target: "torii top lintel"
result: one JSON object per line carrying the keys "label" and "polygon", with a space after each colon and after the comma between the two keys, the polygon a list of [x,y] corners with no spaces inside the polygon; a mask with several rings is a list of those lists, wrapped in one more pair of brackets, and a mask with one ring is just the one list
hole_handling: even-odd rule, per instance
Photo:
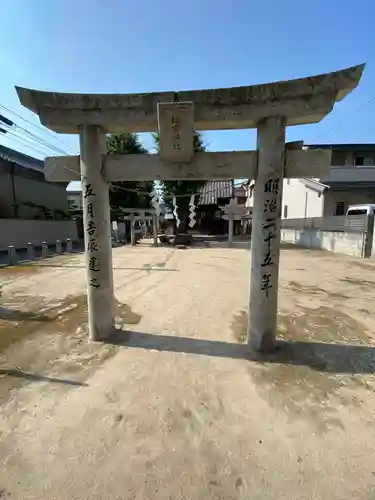
{"label": "torii top lintel", "polygon": [[341,100],[358,85],[365,65],[363,64],[338,71],[305,78],[266,84],[219,89],[137,94],[79,94],[46,92],[16,87],[20,102],[26,107],[38,114],[42,124],[59,133],[78,133],[82,125],[90,124],[101,126],[105,132],[148,132],[157,131],[157,102],[189,101],[194,103],[194,126],[196,130],[210,130],[254,128],[261,119],[277,115],[285,116],[287,125],[295,125],[319,122],[330,111],[336,102]]}

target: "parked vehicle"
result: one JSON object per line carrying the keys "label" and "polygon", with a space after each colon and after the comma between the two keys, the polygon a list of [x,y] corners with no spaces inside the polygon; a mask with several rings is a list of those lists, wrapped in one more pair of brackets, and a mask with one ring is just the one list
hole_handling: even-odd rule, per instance
{"label": "parked vehicle", "polygon": [[347,211],[346,216],[363,215],[374,215],[375,213],[375,204],[364,204],[362,205],[352,205],[348,207]]}

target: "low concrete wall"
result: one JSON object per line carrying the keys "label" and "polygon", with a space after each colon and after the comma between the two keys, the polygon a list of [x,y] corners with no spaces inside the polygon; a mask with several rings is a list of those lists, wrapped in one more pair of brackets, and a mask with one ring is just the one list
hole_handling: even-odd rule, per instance
{"label": "low concrete wall", "polygon": [[29,241],[36,246],[40,246],[42,241],[46,241],[49,244],[54,244],[56,240],[65,241],[68,237],[74,241],[78,241],[76,221],[31,220],[11,219],[0,219],[0,251],[7,250],[9,245],[13,245],[17,249],[26,248]]}
{"label": "low concrete wall", "polygon": [[205,241],[204,243],[206,247],[211,248],[227,248],[246,249],[250,249],[251,247],[251,242],[249,241],[233,241],[231,245],[230,245],[228,241]]}
{"label": "low concrete wall", "polygon": [[345,254],[357,257],[364,257],[364,236],[362,232],[340,232],[322,231],[311,229],[305,229],[301,230],[293,229],[281,229],[281,241],[285,243],[290,243],[302,246],[306,248],[318,249],[322,249],[338,253]]}

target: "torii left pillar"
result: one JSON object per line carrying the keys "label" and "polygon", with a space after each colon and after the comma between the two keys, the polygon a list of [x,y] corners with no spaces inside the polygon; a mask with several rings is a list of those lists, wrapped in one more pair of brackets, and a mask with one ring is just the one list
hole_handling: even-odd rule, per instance
{"label": "torii left pillar", "polygon": [[80,153],[83,206],[83,213],[87,284],[89,340],[101,340],[106,338],[114,331],[115,325],[111,234],[109,196],[109,185],[107,181],[104,164],[102,160],[103,146],[103,131],[99,126],[87,125],[80,130]]}

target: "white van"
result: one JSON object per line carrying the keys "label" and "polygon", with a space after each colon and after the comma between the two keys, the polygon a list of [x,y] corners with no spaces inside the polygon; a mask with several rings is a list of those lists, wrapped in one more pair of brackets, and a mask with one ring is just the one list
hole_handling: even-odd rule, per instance
{"label": "white van", "polygon": [[363,215],[371,215],[375,214],[375,204],[364,204],[362,205],[352,205],[348,207],[347,211],[346,216]]}

